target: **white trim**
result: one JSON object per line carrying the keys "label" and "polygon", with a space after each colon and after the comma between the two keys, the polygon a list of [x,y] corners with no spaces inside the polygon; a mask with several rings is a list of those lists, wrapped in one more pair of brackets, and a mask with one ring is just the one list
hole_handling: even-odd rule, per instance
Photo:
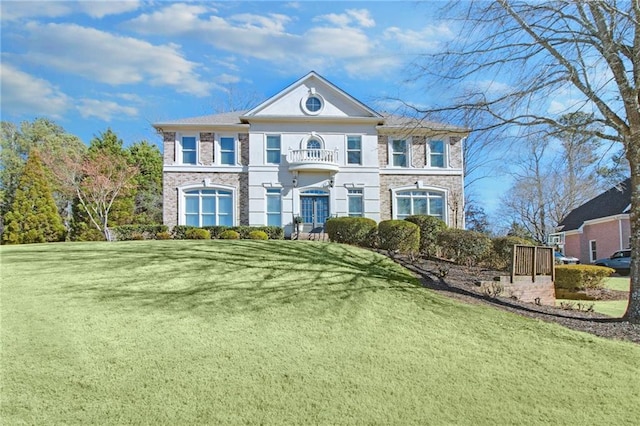
{"label": "white trim", "polygon": [[247,172],[247,166],[243,166],[235,165],[237,166],[219,165],[205,165],[207,166],[199,165],[194,166],[192,165],[164,165],[163,172],[189,173],[194,172],[207,172],[234,173],[238,173]]}
{"label": "white trim", "polygon": [[[588,243],[588,248],[590,263],[592,263],[596,260],[598,259],[597,250],[597,240],[589,240]],[[596,256],[593,256],[592,243],[596,243]]]}
{"label": "white trim", "polygon": [[[363,162],[363,134],[345,133],[344,136],[344,165],[347,167],[358,167],[362,166]],[[349,137],[360,137],[360,150],[359,148],[360,156],[360,163],[348,163],[348,156],[349,152],[348,143]]]}
{"label": "white trim", "polygon": [[237,226],[239,214],[238,209],[239,204],[237,196],[238,191],[236,187],[228,185],[214,183],[213,184],[209,178],[203,178],[202,182],[184,184],[176,188],[178,193],[178,216],[177,224],[183,226],[184,226],[186,221],[185,212],[185,192],[193,190],[219,190],[231,192],[232,204],[232,226]]}
{"label": "white trim", "polygon": [[317,140],[320,144],[321,145],[320,149],[325,149],[326,144],[324,139],[314,131],[303,137],[300,143],[300,149],[304,150],[308,149],[307,145],[310,140]]}
{"label": "white trim", "polygon": [[[176,158],[175,164],[193,167],[195,166],[202,165],[201,161],[201,152],[200,148],[201,142],[200,137],[200,133],[184,132],[176,132],[174,158]],[[195,137],[195,143],[196,157],[195,164],[183,162],[183,137]]]}
{"label": "white trim", "polygon": [[449,216],[449,205],[448,201],[449,197],[449,189],[432,186],[425,186],[423,182],[419,181],[416,184],[394,188],[390,188],[392,201],[392,219],[397,219],[397,213],[398,209],[397,202],[397,192],[412,191],[437,192],[442,194],[443,204],[443,216],[442,220],[449,226],[450,225]]}
{"label": "white trim", "polygon": [[[313,86],[306,95],[301,98],[300,102],[300,106],[302,110],[306,115],[315,116],[321,114],[324,109],[326,103],[323,96],[318,93]],[[317,98],[320,102],[320,108],[316,111],[309,110],[306,104],[310,98]]]}
{"label": "white trim", "polygon": [[[427,168],[439,170],[451,168],[451,164],[449,152],[449,145],[450,145],[444,137],[442,138],[431,137],[426,139],[425,144],[425,167]],[[442,142],[443,146],[443,167],[438,167],[432,166],[431,161],[431,142],[436,142],[438,141]]]}
{"label": "white trim", "polygon": [[[215,137],[214,142],[215,145],[214,150],[214,164],[220,167],[230,167],[239,166],[239,147],[240,147],[238,134],[215,133]],[[232,138],[234,142],[234,159],[233,164],[225,164],[221,163],[221,156],[222,152],[221,145],[221,138]]]}
{"label": "white trim", "polygon": [[[282,158],[283,154],[282,153],[282,134],[274,133],[263,133],[264,139],[263,138],[264,149],[264,159],[263,164],[266,165],[279,167],[283,163]],[[277,137],[279,140],[279,163],[273,163],[268,161],[268,154],[269,150],[268,145],[268,137]]]}
{"label": "white trim", "polygon": [[[388,163],[387,168],[398,170],[407,169],[413,169],[412,162],[412,137],[400,137],[392,135],[388,137],[387,142]],[[393,163],[393,141],[405,141],[406,162],[406,166],[395,166]]]}
{"label": "white trim", "polygon": [[460,169],[443,169],[437,168],[433,169],[415,168],[408,169],[397,167],[389,167],[379,169],[379,173],[382,175],[416,175],[433,176],[440,175],[455,176],[459,175],[462,176],[464,170]]}

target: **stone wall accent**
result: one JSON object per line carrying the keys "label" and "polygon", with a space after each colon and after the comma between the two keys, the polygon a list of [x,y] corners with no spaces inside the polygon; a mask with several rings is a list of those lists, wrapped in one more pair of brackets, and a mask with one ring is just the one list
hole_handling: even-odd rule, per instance
{"label": "stone wall accent", "polygon": [[523,302],[554,306],[555,304],[555,286],[550,276],[537,276],[534,283],[531,277],[516,276],[512,282],[510,276],[501,276],[493,281],[484,281],[480,283],[480,287],[486,294],[506,297],[515,299]]}
{"label": "stone wall accent", "polygon": [[425,186],[430,186],[445,189],[449,191],[449,199],[447,202],[449,209],[448,213],[450,222],[449,226],[462,228],[463,220],[462,179],[458,176],[435,176],[413,175],[380,175],[380,204],[381,220],[388,220],[392,218],[392,202],[391,189],[413,185],[418,181],[422,181]]}
{"label": "stone wall accent", "polygon": [[175,164],[175,148],[176,132],[163,132],[163,156],[165,165],[171,165]]}
{"label": "stone wall accent", "polygon": [[199,163],[202,165],[212,165],[214,161],[214,133],[207,132],[209,133],[200,133],[200,154]]}
{"label": "stone wall accent", "polygon": [[450,167],[455,168],[463,168],[462,155],[462,138],[458,137],[451,137],[446,139],[445,138],[445,142],[451,141],[448,148],[449,150],[449,163]]}
{"label": "stone wall accent", "polygon": [[378,150],[379,168],[383,168],[388,166],[388,135],[378,135]]}
{"label": "stone wall accent", "polygon": [[249,160],[249,133],[239,133],[238,138],[240,146],[240,164],[244,166],[249,166]]}
{"label": "stone wall accent", "polygon": [[178,224],[178,187],[189,184],[201,184],[205,179],[209,179],[212,187],[218,184],[236,187],[236,201],[236,216],[239,220],[238,225],[249,225],[249,213],[248,176],[247,172],[235,173],[197,172],[186,173],[182,172],[165,172],[163,175],[163,221],[170,229]]}
{"label": "stone wall accent", "polygon": [[422,168],[426,166],[426,138],[423,136],[413,136],[411,140],[411,158],[412,166],[416,168]]}

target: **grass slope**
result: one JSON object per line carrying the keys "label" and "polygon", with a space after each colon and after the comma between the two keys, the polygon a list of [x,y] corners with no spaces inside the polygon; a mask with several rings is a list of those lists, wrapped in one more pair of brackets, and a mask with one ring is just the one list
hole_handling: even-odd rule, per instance
{"label": "grass slope", "polygon": [[[580,303],[586,306],[593,305],[593,311],[604,314],[616,318],[621,318],[626,311],[628,304],[628,300],[610,300],[606,301],[596,300],[579,300],[579,301],[568,299],[556,299],[556,306],[560,306],[562,302],[575,304]],[[606,277],[604,287],[613,290],[629,292],[630,288],[630,277]]]}
{"label": "grass slope", "polygon": [[1,247],[2,265],[1,301],[2,393],[0,416],[5,424],[246,424],[403,424],[635,424],[640,416],[640,381],[640,352],[639,345],[602,339],[482,306],[460,304],[422,289],[408,272],[378,254],[343,245],[281,241],[151,241],[145,242],[60,244]]}

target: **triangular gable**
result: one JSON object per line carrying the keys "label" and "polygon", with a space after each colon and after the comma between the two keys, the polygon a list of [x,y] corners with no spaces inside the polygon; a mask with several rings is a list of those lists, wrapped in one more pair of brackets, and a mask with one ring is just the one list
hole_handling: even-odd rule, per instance
{"label": "triangular gable", "polygon": [[[336,118],[340,117],[349,118],[368,118],[382,120],[382,116],[375,111],[342,90],[318,74],[313,71],[246,113],[242,118],[250,120],[252,118],[302,118],[307,117]],[[317,106],[318,102],[307,104],[309,97],[316,98],[321,107],[314,111]]]}

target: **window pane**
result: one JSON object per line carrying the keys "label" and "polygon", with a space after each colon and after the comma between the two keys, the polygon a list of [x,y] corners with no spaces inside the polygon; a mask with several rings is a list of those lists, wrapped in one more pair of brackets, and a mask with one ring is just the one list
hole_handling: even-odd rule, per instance
{"label": "window pane", "polygon": [[392,143],[392,149],[394,153],[404,153],[405,151],[406,145],[406,141],[404,140],[393,140]]}
{"label": "window pane", "polygon": [[196,138],[194,137],[183,137],[182,140],[182,145],[183,149],[188,150],[195,150],[196,148]]}
{"label": "window pane", "polygon": [[398,212],[398,216],[405,215],[410,215],[411,213],[411,200],[408,198],[398,198],[397,201]]}
{"label": "window pane", "polygon": [[218,213],[219,214],[223,214],[232,215],[232,202],[231,197],[219,197],[218,202],[219,200]]}
{"label": "window pane", "polygon": [[221,150],[228,151],[233,151],[234,149],[235,142],[234,138],[226,137],[222,137],[220,140]]}
{"label": "window pane", "polygon": [[272,213],[279,213],[280,211],[280,197],[273,196],[269,196],[268,198],[267,196],[267,212]]}
{"label": "window pane", "polygon": [[407,166],[406,155],[402,154],[394,154],[393,157],[393,166],[401,167],[405,167]]}
{"label": "window pane", "polygon": [[202,217],[202,226],[214,226],[216,225],[215,220],[215,215],[207,214],[203,214]]}
{"label": "window pane", "polygon": [[267,160],[266,158],[267,163],[278,164],[280,163],[281,154],[279,149],[277,150],[268,150],[267,153]]}
{"label": "window pane", "polygon": [[267,136],[267,148],[270,149],[276,149],[280,150],[280,137],[278,136]]}
{"label": "window pane", "polygon": [[444,205],[442,196],[437,198],[430,198],[429,201],[429,213],[430,215],[438,217],[442,219],[444,218]]}
{"label": "window pane", "polygon": [[307,142],[307,149],[321,149],[321,145],[319,141],[312,139]]}
{"label": "window pane", "polygon": [[215,209],[216,201],[215,197],[203,197],[202,200],[202,213],[204,214],[206,213],[213,214],[215,213]]}
{"label": "window pane", "polygon": [[360,150],[361,148],[361,138],[358,136],[349,136],[348,139],[348,149],[351,150]]}
{"label": "window pane", "polygon": [[357,195],[355,196],[349,196],[348,201],[349,216],[362,216],[363,212],[363,201],[361,196]]}
{"label": "window pane", "polygon": [[348,154],[348,163],[351,164],[360,164],[361,162],[361,152],[359,151],[349,151]]}
{"label": "window pane", "polygon": [[270,226],[278,226],[278,227],[282,226],[281,223],[281,215],[278,213],[271,213],[267,214],[267,225]]}
{"label": "window pane", "polygon": [[427,199],[425,198],[414,198],[413,201],[413,210],[412,214],[417,215],[417,214],[422,215],[426,215],[427,213]]}
{"label": "window pane", "polygon": [[236,164],[235,163],[235,156],[233,152],[222,152],[221,155],[221,164],[230,165]]}
{"label": "window pane", "polygon": [[198,216],[197,214],[187,214],[186,217],[186,222],[185,222],[187,226],[194,226],[199,227]]}
{"label": "window pane", "polygon": [[199,214],[199,198],[197,197],[186,197],[185,202],[185,212],[188,214]]}

